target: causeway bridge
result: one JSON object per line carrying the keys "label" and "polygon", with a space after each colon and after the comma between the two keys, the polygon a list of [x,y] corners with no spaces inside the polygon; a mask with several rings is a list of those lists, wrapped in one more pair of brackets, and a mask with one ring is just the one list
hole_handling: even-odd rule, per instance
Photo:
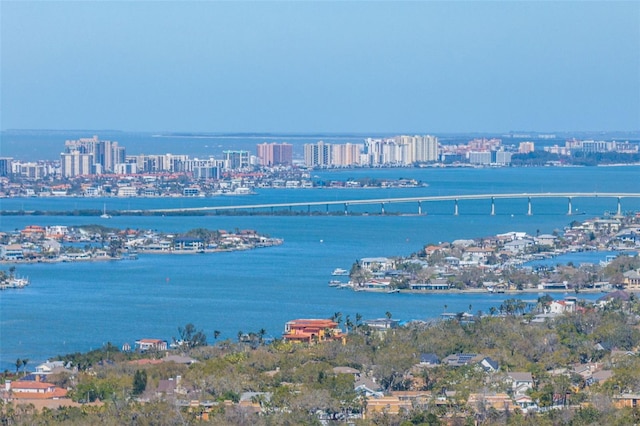
{"label": "causeway bridge", "polygon": [[[506,199],[510,200],[519,199],[527,199],[527,215],[533,215],[533,199],[567,199],[567,216],[573,213],[572,203],[574,199],[587,198],[611,199],[617,203],[616,215],[622,215],[622,199],[640,198],[640,193],[559,192],[555,193],[548,192],[546,193],[503,193],[432,196],[364,199],[296,202],[264,204],[243,204],[219,206],[158,209],[145,210],[144,212],[161,213],[192,213],[213,212],[220,214],[224,214],[228,212],[266,210],[276,214],[280,211],[306,208],[310,214],[312,208],[316,211],[323,206],[328,214],[330,206],[343,206],[344,214],[349,215],[349,206],[376,205],[380,206],[380,213],[385,214],[385,206],[393,204],[415,204],[417,208],[417,214],[421,215],[426,213],[422,205],[431,202],[444,202],[449,201],[453,203],[452,210],[453,215],[459,215],[459,202],[469,200],[486,200],[490,201],[489,211],[491,215],[495,215],[496,200]],[[142,213],[142,210],[125,210],[120,213]]]}

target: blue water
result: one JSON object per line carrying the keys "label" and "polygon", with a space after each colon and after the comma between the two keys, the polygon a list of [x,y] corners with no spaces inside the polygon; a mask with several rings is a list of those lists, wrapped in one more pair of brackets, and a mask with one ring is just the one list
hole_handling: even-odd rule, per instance
{"label": "blue water", "polygon": [[[19,229],[31,224],[81,224],[98,223],[120,228],[155,229],[168,232],[179,232],[198,227],[218,229],[250,228],[286,240],[282,246],[242,252],[199,255],[141,255],[138,261],[17,265],[17,274],[30,277],[31,285],[25,289],[0,292],[0,368],[12,368],[16,358],[29,358],[33,364],[59,354],[96,348],[109,341],[119,346],[146,336],[171,340],[178,328],[191,321],[212,339],[214,329],[222,332],[221,338],[234,338],[239,331],[256,331],[265,327],[268,335],[279,337],[287,320],[300,317],[329,317],[335,312],[367,318],[383,317],[386,311],[403,320],[435,318],[446,306],[451,312],[487,310],[500,304],[506,295],[388,294],[359,293],[327,287],[332,269],[339,267],[347,269],[360,257],[409,255],[429,243],[485,236],[512,231],[549,233],[572,222],[617,209],[614,199],[574,199],[573,206],[581,215],[568,217],[566,200],[533,200],[533,216],[526,216],[526,200],[496,200],[496,216],[490,216],[488,201],[460,201],[460,216],[453,216],[452,202],[423,205],[427,216],[336,216],[140,217],[115,216],[107,221],[98,217],[0,216],[0,231]],[[354,170],[316,173],[321,178],[343,179],[375,173],[376,177],[412,177],[428,183],[428,188],[344,190],[259,190],[258,196],[199,199],[83,199],[47,199],[33,198],[0,200],[0,209],[61,210],[92,208],[100,210],[106,201],[108,209],[172,207],[369,198],[497,192],[568,191],[640,192],[640,167],[609,167],[605,168],[545,168],[480,170],[426,169]],[[385,206],[387,211],[417,212],[417,204]],[[623,199],[623,210],[640,210],[640,199]],[[377,206],[360,206],[373,211]]]}

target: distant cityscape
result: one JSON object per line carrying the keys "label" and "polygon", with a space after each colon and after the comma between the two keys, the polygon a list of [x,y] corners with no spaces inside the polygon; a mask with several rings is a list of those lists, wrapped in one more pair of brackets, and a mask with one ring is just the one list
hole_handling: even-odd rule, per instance
{"label": "distant cityscape", "polygon": [[[192,157],[186,154],[147,154],[127,155],[126,148],[116,141],[102,140],[97,136],[66,141],[59,160],[22,161],[7,157],[0,157],[0,196],[59,196],[72,195],[95,196],[156,196],[171,195],[194,196],[224,194],[243,195],[250,194],[256,187],[309,188],[318,186],[311,178],[310,171],[314,169],[401,167],[497,167],[531,165],[560,165],[569,164],[590,165],[602,163],[636,163],[640,161],[638,142],[625,142],[569,139],[562,145],[544,146],[542,150],[536,150],[535,141],[523,141],[516,144],[504,144],[501,138],[474,138],[466,143],[444,144],[434,135],[400,135],[386,138],[365,138],[362,143],[329,143],[321,141],[303,144],[303,160],[294,159],[294,145],[285,142],[258,143],[254,154],[247,150],[224,150],[221,157],[210,156],[206,158]],[[395,182],[386,182],[385,186],[395,186]]]}

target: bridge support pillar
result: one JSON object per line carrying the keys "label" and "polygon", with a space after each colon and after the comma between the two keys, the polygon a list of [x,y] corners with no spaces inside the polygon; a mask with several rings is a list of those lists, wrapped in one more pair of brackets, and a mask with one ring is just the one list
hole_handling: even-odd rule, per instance
{"label": "bridge support pillar", "polygon": [[459,214],[458,203],[458,199],[455,199],[454,212],[454,216],[458,216]]}
{"label": "bridge support pillar", "polygon": [[329,212],[329,204],[327,204],[326,207],[326,213],[328,216]]}
{"label": "bridge support pillar", "polygon": [[494,216],[495,214],[495,201],[493,196],[491,199],[491,215]]}
{"label": "bridge support pillar", "polygon": [[572,199],[570,196],[568,199],[568,210],[567,215],[572,215]]}
{"label": "bridge support pillar", "polygon": [[311,215],[310,207],[312,206],[308,205],[308,214]]}
{"label": "bridge support pillar", "polygon": [[619,196],[617,199],[617,216],[621,216],[622,215],[621,204],[621,199]]}
{"label": "bridge support pillar", "polygon": [[348,215],[348,205],[346,202],[344,205],[344,214],[347,215]]}
{"label": "bridge support pillar", "polygon": [[530,216],[532,215],[532,208],[531,197],[529,197],[528,200],[528,208],[527,215]]}
{"label": "bridge support pillar", "polygon": [[422,206],[420,201],[418,201],[418,215],[422,215]]}
{"label": "bridge support pillar", "polygon": [[384,203],[381,203],[381,215],[384,215],[385,213]]}

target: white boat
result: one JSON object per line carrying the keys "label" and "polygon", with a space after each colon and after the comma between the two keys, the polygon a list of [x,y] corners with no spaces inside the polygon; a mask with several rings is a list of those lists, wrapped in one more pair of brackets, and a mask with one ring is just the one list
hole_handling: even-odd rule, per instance
{"label": "white boat", "polygon": [[103,207],[103,213],[100,217],[104,219],[108,219],[112,217],[111,215],[107,214],[106,209],[106,204],[104,204]]}
{"label": "white boat", "polygon": [[7,282],[0,284],[0,290],[2,290],[10,288],[23,288],[29,285],[29,280],[26,278],[22,278],[12,277],[14,278],[10,278]]}
{"label": "white boat", "polygon": [[348,271],[344,269],[338,268],[337,268],[333,271],[332,275],[335,276],[344,276],[348,275]]}
{"label": "white boat", "polygon": [[330,280],[329,282],[329,286],[332,287],[336,287],[344,283],[340,282],[342,281],[336,280]]}

